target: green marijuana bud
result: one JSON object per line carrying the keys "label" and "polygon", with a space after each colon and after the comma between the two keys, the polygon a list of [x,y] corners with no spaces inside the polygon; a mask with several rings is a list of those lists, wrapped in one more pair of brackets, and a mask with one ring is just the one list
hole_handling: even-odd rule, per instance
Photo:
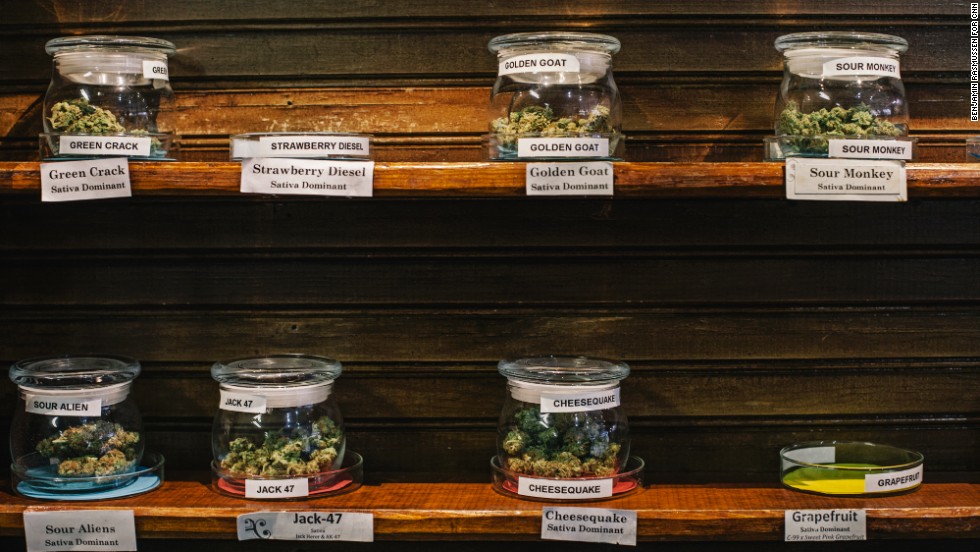
{"label": "green marijuana bud", "polygon": [[125,129],[118,121],[114,114],[104,109],[91,105],[85,98],[80,98],[56,103],[52,108],[52,114],[49,119],[53,129],[66,134],[76,134],[81,133],[85,134],[102,135],[124,133]]}
{"label": "green marijuana bud", "polygon": [[791,100],[776,120],[776,134],[789,136],[791,145],[798,153],[824,154],[828,152],[830,138],[846,137],[899,136],[903,132],[892,123],[875,117],[868,106],[864,104],[846,109],[838,106],[829,110],[825,108],[805,114],[800,112],[796,103]]}
{"label": "green marijuana bud", "polygon": [[508,117],[501,117],[491,122],[491,132],[497,134],[502,145],[514,147],[518,138],[525,135],[540,136],[582,136],[591,134],[612,132],[609,123],[610,109],[604,106],[597,106],[591,110],[586,118],[557,117],[549,106],[529,106],[517,111],[511,112]]}
{"label": "green marijuana bud", "polygon": [[136,445],[140,439],[139,433],[125,430],[120,424],[99,420],[95,422],[67,428],[55,436],[42,440],[37,444],[36,449],[42,456],[50,458],[58,463],[58,474],[64,476],[99,476],[110,475],[131,470],[135,464],[137,452]]}
{"label": "green marijuana bud", "polygon": [[605,477],[615,474],[619,470],[618,455],[622,449],[620,444],[610,441],[610,434],[616,431],[599,415],[588,413],[560,413],[542,414],[538,406],[530,405],[516,411],[511,417],[501,444],[505,457],[507,469],[517,473],[544,477],[573,478],[589,476]]}
{"label": "green marijuana bud", "polygon": [[238,437],[229,443],[228,452],[220,462],[220,467],[235,477],[264,476],[297,476],[317,474],[332,470],[338,454],[337,448],[342,439],[341,429],[329,418],[325,416],[317,420],[310,430],[303,428],[265,432],[263,443],[259,444],[248,437]]}

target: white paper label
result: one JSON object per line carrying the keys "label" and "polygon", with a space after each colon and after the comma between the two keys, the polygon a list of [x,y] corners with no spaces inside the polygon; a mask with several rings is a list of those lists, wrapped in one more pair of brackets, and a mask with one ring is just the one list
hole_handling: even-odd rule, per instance
{"label": "white paper label", "polygon": [[891,202],[892,201],[907,201],[907,183],[904,163],[900,161],[883,160],[830,159],[822,158],[787,158],[785,172],[787,199],[834,201],[838,200]]}
{"label": "white paper label", "polygon": [[316,136],[295,136],[261,136],[258,141],[259,145],[256,157],[281,157],[296,158],[334,156],[345,156],[364,157],[370,154],[370,139],[362,136],[354,137],[336,136],[332,137]]}
{"label": "white paper label", "polygon": [[591,508],[545,507],[542,511],[541,539],[601,543],[636,546],[637,516],[636,511]]}
{"label": "white paper label", "polygon": [[836,59],[823,64],[823,77],[864,76],[900,78],[899,61],[888,58],[858,56]]}
{"label": "white paper label", "polygon": [[124,156],[147,157],[151,155],[151,139],[147,137],[92,136],[77,136],[65,135],[59,137],[59,154],[102,156]]}
{"label": "white paper label", "polygon": [[858,509],[846,509],[844,510],[785,510],[785,528],[784,541],[789,542],[818,541],[840,541],[867,540],[866,521],[866,511]]}
{"label": "white paper label", "polygon": [[561,481],[520,476],[518,480],[518,495],[523,496],[552,499],[593,499],[608,498],[612,496],[613,486],[613,479],[611,478],[576,481],[571,480]]}
{"label": "white paper label", "polygon": [[597,157],[609,157],[609,140],[605,138],[579,137],[529,137],[518,139],[518,157],[525,158],[547,158],[566,157],[570,158]]}
{"label": "white paper label", "polygon": [[522,73],[557,72],[580,73],[580,64],[577,58],[572,54],[550,53],[540,53],[516,56],[508,58],[500,62],[498,68],[498,75],[504,75]]}
{"label": "white paper label", "polygon": [[102,402],[100,398],[90,398],[32,395],[25,395],[25,411],[29,413],[53,416],[94,417],[100,417]]}
{"label": "white paper label", "polygon": [[346,197],[371,197],[373,193],[373,176],[374,162],[259,157],[246,159],[242,162],[241,181],[241,192],[248,193],[333,196]]}
{"label": "white paper label", "polygon": [[912,141],[861,139],[828,139],[829,148],[828,157],[843,158],[912,160],[913,146]]}
{"label": "white paper label", "polygon": [[129,164],[127,158],[105,158],[99,159],[45,163],[40,164],[42,196],[42,202],[54,202],[124,197],[131,197],[131,190]]}
{"label": "white paper label", "polygon": [[246,498],[268,499],[279,498],[300,498],[309,496],[308,483],[308,479],[304,478],[298,478],[294,479],[274,480],[267,480],[245,479],[245,494]]}
{"label": "white paper label", "polygon": [[265,396],[221,390],[219,407],[221,410],[248,413],[260,414],[265,412],[267,401]]}
{"label": "white paper label", "polygon": [[169,73],[167,61],[143,60],[143,77],[147,79],[157,79],[169,81]]}
{"label": "white paper label", "polygon": [[526,167],[526,193],[530,196],[581,196],[585,195],[606,196],[612,196],[614,189],[613,163],[609,162],[598,162],[566,163],[528,163]]}
{"label": "white paper label", "polygon": [[104,552],[137,550],[134,514],[132,510],[74,510],[52,511],[28,511],[23,512],[23,518],[28,552],[63,551],[97,551]]}
{"label": "white paper label", "polygon": [[599,392],[588,392],[573,394],[555,394],[541,393],[540,412],[545,413],[556,413],[579,412],[602,410],[619,407],[620,403],[620,388],[616,387]]}
{"label": "white paper label", "polygon": [[920,465],[910,469],[896,472],[875,474],[869,474],[865,476],[865,492],[870,493],[874,493],[892,491],[897,491],[916,487],[922,483],[923,465]]}
{"label": "white paper label", "polygon": [[325,512],[261,512],[240,515],[237,519],[237,533],[239,541],[260,539],[267,540],[317,541],[341,541],[374,542],[373,513]]}

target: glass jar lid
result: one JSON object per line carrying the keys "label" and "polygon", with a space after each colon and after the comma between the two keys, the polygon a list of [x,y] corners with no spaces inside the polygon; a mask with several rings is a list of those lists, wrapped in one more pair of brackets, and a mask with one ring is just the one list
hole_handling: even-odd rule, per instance
{"label": "glass jar lid", "polygon": [[626,378],[631,371],[627,363],[586,357],[547,356],[511,360],[503,360],[498,363],[498,371],[511,380],[528,383],[555,385],[606,385]]}
{"label": "glass jar lid", "polygon": [[120,384],[126,384],[134,380],[141,373],[141,366],[139,362],[129,357],[112,355],[85,355],[73,356],[62,356],[33,358],[20,361],[11,366],[9,373],[11,380],[19,386],[35,389],[66,390],[80,390],[107,387]]}
{"label": "glass jar lid", "polygon": [[134,51],[155,52],[170,55],[176,53],[176,46],[171,42],[161,39],[147,37],[104,35],[86,35],[55,38],[46,43],[45,49],[48,54],[55,55],[62,52],[74,52],[88,50],[101,50],[112,49],[124,51]]}
{"label": "glass jar lid", "polygon": [[840,31],[817,31],[788,34],[778,37],[775,42],[776,51],[784,52],[806,48],[829,48],[867,50],[878,50],[899,53],[905,52],[908,48],[908,42],[903,38],[889,34]]}
{"label": "glass jar lid", "polygon": [[612,54],[619,52],[621,45],[617,38],[603,34],[574,32],[525,32],[498,36],[490,40],[488,47],[491,52],[496,53],[527,50],[539,50],[543,48],[570,50],[582,50],[602,52]]}
{"label": "glass jar lid", "polygon": [[216,362],[211,369],[212,377],[220,383],[240,388],[266,389],[271,388],[300,388],[330,383],[341,374],[342,366],[340,362],[332,359],[317,356],[301,354],[280,354],[262,357],[244,358],[226,362]]}

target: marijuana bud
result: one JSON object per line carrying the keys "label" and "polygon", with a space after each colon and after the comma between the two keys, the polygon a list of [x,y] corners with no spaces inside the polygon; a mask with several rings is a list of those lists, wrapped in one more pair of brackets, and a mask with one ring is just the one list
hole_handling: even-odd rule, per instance
{"label": "marijuana bud", "polygon": [[776,135],[789,136],[789,142],[797,153],[824,154],[829,151],[829,138],[883,136],[898,136],[902,134],[901,130],[891,122],[875,117],[869,106],[863,104],[847,109],[837,106],[829,110],[825,108],[805,114],[800,112],[797,104],[790,100],[776,121]]}
{"label": "marijuana bud", "polygon": [[51,459],[58,464],[58,474],[64,476],[99,476],[110,475],[131,470],[134,466],[137,459],[137,444],[140,439],[139,433],[125,430],[120,424],[102,420],[67,428],[56,435],[40,441],[36,446],[36,450],[43,456]]}
{"label": "marijuana bud", "polygon": [[612,132],[609,123],[610,109],[605,106],[596,106],[584,117],[557,117],[550,106],[533,105],[511,113],[507,116],[496,119],[491,122],[491,132],[498,135],[498,139],[502,145],[510,147],[516,146],[517,139],[523,136],[582,136],[591,134]]}
{"label": "marijuana bud", "polygon": [[76,134],[80,133],[98,135],[116,134],[125,132],[125,128],[118,122],[116,116],[109,111],[92,105],[84,98],[58,102],[52,106],[50,121],[53,129],[68,134]]}
{"label": "marijuana bud", "polygon": [[228,444],[228,452],[220,461],[220,467],[236,477],[263,476],[297,476],[317,474],[332,470],[338,455],[337,449],[341,443],[343,437],[340,429],[330,417],[323,416],[315,421],[309,429],[303,428],[265,432],[261,445],[246,436],[235,438]]}

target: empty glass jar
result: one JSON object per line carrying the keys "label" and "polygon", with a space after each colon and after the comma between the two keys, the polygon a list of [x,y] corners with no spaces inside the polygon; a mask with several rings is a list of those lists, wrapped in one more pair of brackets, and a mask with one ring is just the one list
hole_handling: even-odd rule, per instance
{"label": "empty glass jar", "polygon": [[495,37],[489,42],[489,49],[498,57],[498,77],[491,93],[490,114],[489,154],[491,159],[544,158],[589,158],[616,157],[621,140],[622,108],[620,94],[613,78],[611,58],[620,48],[620,42],[614,37],[591,33],[567,32],[541,32],[537,33],[518,33]]}
{"label": "empty glass jar", "polygon": [[[99,155],[105,154],[157,158],[166,156],[172,143],[174,96],[169,81],[168,56],[175,52],[175,45],[165,40],[142,37],[92,35],[56,38],[46,43],[46,51],[53,56],[53,74],[44,100],[43,119],[42,154],[54,156]],[[107,140],[69,141],[65,136],[97,136],[128,137],[127,141]]]}
{"label": "empty glass jar", "polygon": [[341,364],[335,360],[309,355],[285,354],[214,363],[211,374],[220,384],[219,411],[214,421],[212,437],[214,484],[223,493],[259,499],[292,499],[329,492],[348,487],[352,482],[351,473],[343,473],[346,445],[343,421],[332,391],[334,381],[341,373]]}
{"label": "empty glass jar", "polygon": [[24,483],[32,490],[52,493],[83,493],[100,491],[129,484],[144,453],[143,429],[140,413],[130,395],[132,382],[140,373],[140,364],[133,359],[119,356],[59,356],[23,360],[10,367],[10,378],[18,386],[18,399],[11,426],[10,443],[15,478]]}
{"label": "empty glass jar", "polygon": [[[781,36],[775,42],[775,48],[784,55],[784,74],[775,106],[775,137],[767,141],[767,158],[776,159],[791,156],[825,157],[829,154],[828,141],[834,139],[878,139],[888,141],[907,141],[909,116],[900,71],[899,55],[907,50],[908,44],[903,38],[885,34],[850,32],[805,32]],[[869,149],[867,157],[875,157]]]}

